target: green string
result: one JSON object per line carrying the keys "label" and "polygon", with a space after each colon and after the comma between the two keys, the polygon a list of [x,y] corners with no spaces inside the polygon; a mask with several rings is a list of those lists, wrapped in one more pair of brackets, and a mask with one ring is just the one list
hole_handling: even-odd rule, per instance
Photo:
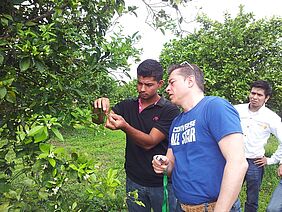
{"label": "green string", "polygon": [[168,196],[168,191],[167,187],[168,183],[167,171],[165,170],[163,174],[164,174],[163,177],[163,199],[162,208],[162,212],[169,212]]}

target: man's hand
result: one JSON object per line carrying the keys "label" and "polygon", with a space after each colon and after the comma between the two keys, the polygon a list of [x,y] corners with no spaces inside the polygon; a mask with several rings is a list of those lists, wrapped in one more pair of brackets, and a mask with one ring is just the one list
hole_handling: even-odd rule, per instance
{"label": "man's hand", "polygon": [[110,110],[110,102],[108,98],[102,97],[103,98],[96,99],[93,104],[94,110],[97,109],[102,109],[106,115],[107,114],[108,114]]}
{"label": "man's hand", "polygon": [[93,112],[92,121],[97,124],[101,124],[104,123],[105,116],[107,116],[110,110],[110,103],[108,98],[103,98],[105,97],[97,99],[93,102]]}
{"label": "man's hand", "polygon": [[160,174],[164,172],[164,171],[168,169],[167,168],[169,164],[169,160],[166,156],[162,155],[156,155],[153,157],[152,164],[153,168],[156,173]]}
{"label": "man's hand", "polygon": [[281,163],[277,171],[278,175],[278,176],[282,177],[282,165]]}
{"label": "man's hand", "polygon": [[262,158],[259,158],[254,161],[254,164],[258,166],[259,167],[261,167],[267,165],[267,159],[264,155]]}
{"label": "man's hand", "polygon": [[106,122],[105,127],[113,130],[119,130],[117,129],[125,130],[125,129],[128,125],[128,124],[124,119],[122,116],[112,113],[111,112],[108,116],[108,118]]}

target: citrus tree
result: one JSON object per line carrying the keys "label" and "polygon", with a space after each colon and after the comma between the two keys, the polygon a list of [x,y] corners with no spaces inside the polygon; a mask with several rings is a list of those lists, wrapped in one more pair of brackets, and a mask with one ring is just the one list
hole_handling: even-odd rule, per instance
{"label": "citrus tree", "polygon": [[[82,124],[72,119],[91,120],[91,115],[88,110],[82,110],[78,108],[88,106],[93,98],[106,92],[117,86],[115,80],[107,76],[109,70],[114,71],[118,69],[126,72],[129,66],[127,62],[128,58],[138,59],[139,51],[133,47],[135,42],[139,39],[137,35],[126,36],[116,33],[106,38],[106,32],[111,25],[111,21],[114,15],[121,15],[126,9],[123,1],[99,1],[87,0],[83,1],[71,0],[45,0],[41,1],[25,0],[5,0],[0,2],[0,133],[1,137],[0,160],[0,199],[1,211],[14,210],[44,210],[77,210],[77,203],[74,199],[66,200],[68,192],[64,192],[69,179],[76,179],[93,184],[92,195],[105,199],[108,192],[101,192],[109,187],[109,197],[114,197],[115,188],[120,184],[115,178],[115,171],[109,171],[108,176],[99,179],[94,166],[91,162],[81,158],[75,153],[68,155],[63,148],[58,148],[47,142],[52,136],[56,136],[59,140],[64,140],[59,130],[62,126],[71,123]],[[106,185],[102,182],[113,182]],[[18,179],[23,179],[19,183]]]}
{"label": "citrus tree", "polygon": [[[59,129],[68,125],[78,126],[87,125],[93,127],[97,127],[91,123],[91,101],[98,96],[106,95],[110,97],[120,98],[121,94],[114,93],[119,86],[114,78],[109,77],[108,73],[121,72],[127,73],[129,66],[128,59],[135,61],[139,60],[140,49],[136,49],[134,45],[140,38],[137,32],[129,36],[122,35],[122,31],[108,34],[109,28],[114,24],[113,19],[125,13],[136,11],[135,5],[126,7],[123,0],[2,0],[0,4],[0,171],[0,211],[75,211],[98,210],[102,211],[107,209],[118,210],[123,201],[116,202],[116,189],[120,184],[116,177],[118,172],[111,169],[100,175],[92,162],[74,152],[70,154],[49,142],[49,138],[56,137],[60,140],[64,139]],[[88,187],[88,194],[87,198],[77,199],[71,198],[71,192],[66,189],[76,183]],[[159,22],[162,17],[168,17],[162,12],[157,15]],[[176,5],[174,1],[170,1],[169,5]]]}
{"label": "citrus tree", "polygon": [[282,97],[282,86],[281,82],[282,76],[281,65],[282,67],[281,54],[282,19],[278,17],[267,19],[255,20],[253,13],[245,13],[241,5],[239,13],[235,18],[231,18],[230,14],[225,14],[223,22],[214,21],[205,16],[198,17],[198,21],[201,25],[199,30],[181,39],[176,39],[166,44],[161,53],[161,60],[166,68],[171,64],[187,61],[199,65],[203,70],[205,74],[205,89],[207,95],[216,95],[224,97],[235,104],[245,102],[249,92],[249,85],[254,81],[260,79],[269,81],[273,87],[274,92],[272,98],[268,103],[271,108],[282,114],[282,105],[281,101]]}

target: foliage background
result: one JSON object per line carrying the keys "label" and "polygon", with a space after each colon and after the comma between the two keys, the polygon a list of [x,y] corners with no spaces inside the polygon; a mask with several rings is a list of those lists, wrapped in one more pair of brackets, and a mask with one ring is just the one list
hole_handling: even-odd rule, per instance
{"label": "foliage background", "polygon": [[166,44],[160,56],[162,63],[166,69],[172,64],[187,61],[198,65],[204,71],[205,77],[205,91],[207,95],[216,95],[228,99],[231,103],[236,104],[246,102],[250,87],[249,87],[252,82],[260,79],[269,81],[273,88],[273,95],[268,104],[269,107],[282,115],[282,86],[281,82],[282,76],[282,59],[281,61],[282,47],[281,39],[282,33],[282,27],[281,18],[275,17],[268,20],[264,19],[259,20],[255,20],[253,14],[244,12],[242,6],[238,15],[233,20],[229,14],[225,14],[225,18],[223,23],[211,20],[207,16],[198,17],[198,21],[202,26],[200,30],[183,38],[174,40]]}
{"label": "foliage background", "polygon": [[[0,211],[7,211],[94,211],[119,211],[125,209],[124,201],[126,197],[122,186],[124,177],[121,170],[123,154],[119,151],[125,147],[113,145],[112,141],[125,139],[119,134],[110,134],[101,127],[92,123],[91,100],[101,96],[108,96],[114,104],[122,99],[136,95],[136,80],[125,84],[115,79],[115,73],[129,74],[130,61],[138,62],[141,49],[134,48],[140,37],[138,33],[125,37],[122,31],[109,34],[110,27],[115,24],[116,17],[129,13],[137,14],[135,5],[125,6],[124,0],[42,0],[38,1],[28,0],[1,0],[0,6]],[[186,61],[198,64],[206,73],[206,90],[208,95],[218,95],[226,98],[233,103],[243,102],[247,97],[249,83],[256,79],[268,79],[272,84],[275,91],[269,105],[281,114],[281,18],[275,17],[269,20],[254,20],[253,15],[244,12],[242,7],[237,17],[233,19],[226,13],[224,24],[214,21],[205,16],[199,16],[197,21],[203,25],[199,31],[169,42],[165,46],[159,59],[166,70],[170,64]],[[149,10],[152,18],[151,25],[164,33],[167,28],[178,35],[182,35],[181,28],[177,28],[183,19],[173,20],[161,6],[159,10]],[[177,11],[179,4],[185,4],[189,1],[163,1],[163,4]],[[116,156],[122,157],[114,162],[110,156]],[[87,143],[83,143],[83,138],[87,138]],[[106,151],[101,151],[106,146]],[[68,139],[68,144],[64,137]]]}

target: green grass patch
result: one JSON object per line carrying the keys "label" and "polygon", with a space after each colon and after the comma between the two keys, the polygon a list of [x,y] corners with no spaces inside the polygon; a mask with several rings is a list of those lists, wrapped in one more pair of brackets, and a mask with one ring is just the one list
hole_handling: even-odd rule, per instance
{"label": "green grass patch", "polygon": [[[56,143],[56,145],[64,145],[67,149],[71,150],[73,149],[77,151],[87,155],[96,162],[104,167],[105,170],[112,168],[119,169],[120,179],[123,185],[121,188],[124,191],[120,192],[125,195],[124,187],[125,181],[124,164],[125,138],[125,134],[121,131],[113,131],[106,129],[100,128],[99,132],[95,129],[84,129],[67,131],[64,136],[65,138],[65,142]],[[279,179],[276,173],[278,165],[272,165],[266,167],[263,181],[260,194],[259,205],[259,212],[265,211],[271,197],[271,195],[278,183]],[[272,136],[266,146],[266,156],[270,156],[277,148],[279,142]],[[240,198],[242,206],[243,207],[246,197],[246,189],[244,184],[240,193]]]}
{"label": "green grass patch", "polygon": [[[121,186],[119,187],[117,192],[119,196],[118,201],[125,201],[126,196],[125,187],[125,173],[124,169],[125,153],[125,134],[121,131],[114,131],[101,127],[97,129],[68,129],[63,132],[64,142],[56,140],[52,140],[51,143],[56,146],[60,146],[65,148],[69,152],[75,152],[85,157],[89,160],[93,161],[102,173],[101,174],[105,175],[110,168],[118,170],[118,178],[121,182]],[[83,188],[78,185],[74,185],[68,189],[75,191],[79,190],[83,190]],[[110,208],[105,210],[110,210]]]}

